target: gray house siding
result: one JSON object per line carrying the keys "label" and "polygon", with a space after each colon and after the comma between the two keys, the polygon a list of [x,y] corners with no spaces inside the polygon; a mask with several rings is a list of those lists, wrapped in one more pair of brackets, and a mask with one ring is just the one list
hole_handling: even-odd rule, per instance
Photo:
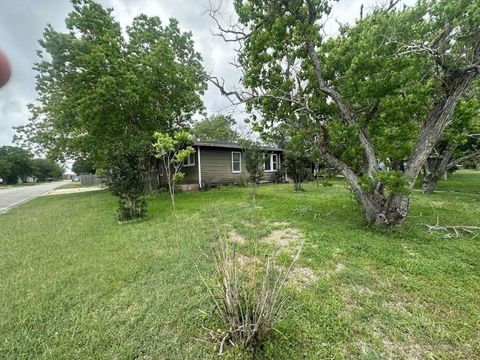
{"label": "gray house siding", "polygon": [[[185,174],[183,179],[177,182],[177,184],[199,184],[198,175],[198,150],[197,148],[194,154],[195,160],[195,164],[191,166],[184,166],[181,171]],[[164,166],[161,160],[158,160],[159,172],[160,172],[159,181],[161,186],[167,186],[167,180],[165,174]]]}
{"label": "gray house siding", "polygon": [[[244,156],[241,150],[217,148],[209,148],[203,147],[200,149],[201,157],[201,163],[202,183],[214,183],[223,184],[232,183],[237,184],[241,183],[242,174],[245,174],[245,165]],[[232,172],[232,152],[240,152],[241,156],[241,173],[236,173]]]}
{"label": "gray house siding", "polygon": [[[211,147],[203,146],[194,146],[195,150],[195,164],[191,166],[187,166],[183,167],[182,171],[185,175],[183,179],[176,183],[180,185],[185,184],[201,184],[202,187],[215,184],[242,184],[242,179],[248,176],[245,166],[245,157],[242,149],[219,147]],[[241,155],[241,172],[234,172],[232,168],[232,152],[239,152]],[[275,171],[265,171],[263,181],[271,181]],[[278,160],[279,166],[281,169],[281,151],[265,151],[269,154],[274,153],[278,155]],[[166,178],[162,170],[159,177],[161,186],[166,185]],[[201,179],[199,179],[199,164],[201,168]]]}
{"label": "gray house siding", "polygon": [[[248,176],[245,166],[245,159],[243,151],[235,149],[211,148],[202,147],[200,151],[201,155],[201,165],[202,183],[225,184],[238,184],[242,183],[242,179]],[[240,152],[241,156],[241,173],[233,172],[232,165],[232,152]],[[265,171],[262,181],[272,181],[275,171]],[[274,153],[278,155],[279,162],[281,167],[281,152],[277,151],[269,151],[268,154]]]}

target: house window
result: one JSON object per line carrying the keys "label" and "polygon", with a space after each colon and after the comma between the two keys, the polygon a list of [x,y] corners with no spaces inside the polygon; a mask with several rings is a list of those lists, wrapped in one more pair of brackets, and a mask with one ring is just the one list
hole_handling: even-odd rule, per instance
{"label": "house window", "polygon": [[195,164],[195,153],[191,153],[187,158],[185,158],[183,165],[185,167],[194,166]]}
{"label": "house window", "polygon": [[271,171],[271,163],[270,154],[265,154],[264,157],[264,170],[267,171]]}
{"label": "house window", "polygon": [[265,154],[264,171],[268,172],[272,172],[277,170],[279,167],[279,161],[278,154]]}
{"label": "house window", "polygon": [[272,154],[271,157],[272,171],[276,171],[278,168],[278,155],[276,154]]}
{"label": "house window", "polygon": [[232,152],[232,173],[240,173],[241,171],[241,153],[239,152]]}

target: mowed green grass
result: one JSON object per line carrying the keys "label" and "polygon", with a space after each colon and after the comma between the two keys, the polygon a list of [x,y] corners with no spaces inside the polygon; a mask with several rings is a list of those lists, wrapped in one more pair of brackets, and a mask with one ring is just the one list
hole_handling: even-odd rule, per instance
{"label": "mowed green grass", "polygon": [[[212,310],[201,275],[208,281],[213,275],[212,249],[218,236],[234,230],[247,240],[238,249],[244,256],[261,255],[277,251],[281,262],[291,260],[292,248],[277,248],[261,241],[273,230],[286,227],[298,229],[304,237],[304,248],[297,266],[315,273],[315,281],[304,284],[290,283],[286,289],[294,306],[256,358],[280,359],[362,358],[367,359],[396,358],[480,359],[480,237],[469,234],[447,239],[427,231],[425,224],[480,225],[480,184],[480,172],[456,172],[449,181],[440,183],[441,190],[452,191],[458,188],[467,193],[443,192],[428,196],[414,192],[411,217],[403,228],[381,231],[365,227],[358,207],[343,182],[336,180],[331,188],[307,184],[303,193],[294,193],[291,185],[260,186],[255,206],[249,199],[249,188],[227,187],[206,192],[177,194],[177,213],[172,212],[167,194],[149,196],[148,218],[144,221],[121,225],[114,220],[115,200],[106,191],[39,198],[0,216],[0,359],[195,359],[216,358],[218,351],[205,328],[217,329],[220,325],[208,314]],[[251,358],[251,354],[229,347],[224,358],[231,359]]]}
{"label": "mowed green grass", "polygon": [[67,183],[58,187],[57,189],[72,189],[81,188],[82,186],[80,182],[78,180],[77,182],[73,182]]}

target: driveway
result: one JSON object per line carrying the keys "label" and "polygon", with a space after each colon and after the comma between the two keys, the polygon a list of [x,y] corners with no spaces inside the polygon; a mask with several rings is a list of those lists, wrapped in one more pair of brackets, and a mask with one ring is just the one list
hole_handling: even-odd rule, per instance
{"label": "driveway", "polygon": [[69,183],[68,179],[67,181],[61,181],[28,186],[19,186],[0,189],[0,214],[12,208],[30,200],[45,193],[58,187],[64,184]]}

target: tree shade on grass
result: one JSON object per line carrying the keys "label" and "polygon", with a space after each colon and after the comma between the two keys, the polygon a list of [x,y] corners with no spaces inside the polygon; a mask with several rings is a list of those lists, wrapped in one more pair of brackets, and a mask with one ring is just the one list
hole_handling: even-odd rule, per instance
{"label": "tree shade on grass", "polygon": [[[279,329],[264,346],[261,356],[266,359],[327,358],[414,358],[441,357],[462,359],[479,357],[478,319],[480,315],[480,273],[478,237],[466,236],[447,240],[426,231],[425,223],[434,224],[438,220],[445,225],[479,225],[480,211],[479,173],[459,171],[448,182],[439,182],[439,190],[450,191],[462,186],[466,193],[442,192],[428,196],[415,191],[411,217],[404,228],[381,231],[366,228],[344,182],[336,181],[328,188],[305,183],[305,192],[294,193],[290,185],[259,186],[255,207],[251,202],[249,188],[229,187],[198,193],[178,193],[176,213],[168,207],[168,193],[158,194],[150,201],[146,221],[118,226],[111,214],[117,203],[107,192],[55,196],[37,199],[0,216],[1,239],[0,284],[0,358],[170,358],[175,359],[216,358],[217,351],[213,345],[196,339],[208,339],[202,327],[214,328],[218,325],[209,315],[209,300],[199,274],[213,276],[213,259],[201,255],[210,252],[218,231],[234,230],[244,238],[237,250],[246,258],[256,255],[263,256],[277,249],[272,243],[261,241],[284,228],[296,229],[304,239],[304,249],[297,265],[306,274],[308,268],[316,277],[308,283],[290,283],[287,289],[295,308],[279,325]],[[250,358],[239,349],[226,348],[225,359]],[[280,248],[277,255],[287,264],[292,256],[289,248]]]}

